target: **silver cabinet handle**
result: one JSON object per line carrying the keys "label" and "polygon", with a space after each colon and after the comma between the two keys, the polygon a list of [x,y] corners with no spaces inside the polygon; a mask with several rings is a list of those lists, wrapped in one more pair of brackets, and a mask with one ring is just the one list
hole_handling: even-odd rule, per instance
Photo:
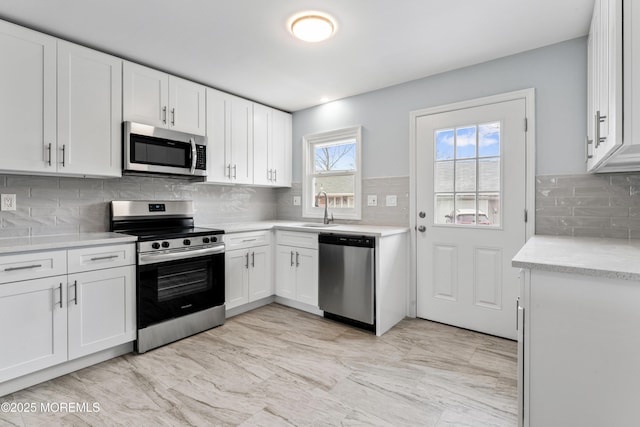
{"label": "silver cabinet handle", "polygon": [[252,239],[243,239],[242,242],[248,242],[255,241],[258,239],[254,238],[250,238]]}
{"label": "silver cabinet handle", "polygon": [[230,180],[231,178],[231,164],[228,164],[226,168],[227,169],[227,173],[226,175]]}
{"label": "silver cabinet handle", "polygon": [[63,143],[62,150],[62,167],[65,167],[65,155],[66,147]]}
{"label": "silver cabinet handle", "polygon": [[96,257],[90,258],[90,261],[95,261],[112,259],[120,257],[117,255],[110,255],[108,256]]}
{"label": "silver cabinet handle", "polygon": [[33,265],[14,267],[9,267],[4,269],[5,272],[9,272],[19,270],[23,270],[37,268],[42,267],[42,264],[33,264]]}
{"label": "silver cabinet handle", "polygon": [[272,169],[269,169],[267,175],[267,179],[268,181],[272,181],[273,180],[272,177],[272,173],[273,175]]}
{"label": "silver cabinet handle", "polygon": [[51,166],[52,164],[52,145],[50,142],[48,145],[48,165]]}
{"label": "silver cabinet handle", "polygon": [[73,284],[74,290],[74,296],[73,300],[75,305],[78,305],[78,292],[77,287],[78,287],[77,283],[77,279]]}
{"label": "silver cabinet handle", "polygon": [[418,228],[419,233],[420,232],[424,232],[426,231],[426,227],[424,225],[420,225]]}
{"label": "silver cabinet handle", "polygon": [[252,259],[251,264],[252,268],[255,268],[255,252],[252,252]]}
{"label": "silver cabinet handle", "polygon": [[597,110],[595,116],[595,148],[598,148],[600,144],[606,141],[606,137],[601,137],[600,134],[600,123],[602,123],[606,120],[607,116],[603,116],[601,115],[599,110]]}
{"label": "silver cabinet handle", "polygon": [[172,108],[171,111],[172,116],[171,125],[174,126],[175,126],[175,108]]}
{"label": "silver cabinet handle", "polygon": [[246,260],[245,264],[245,268],[248,269],[249,267],[249,255],[248,251],[245,255]]}
{"label": "silver cabinet handle", "polygon": [[167,122],[167,106],[164,106],[162,110],[163,114],[163,118],[162,120],[163,124],[166,124]]}
{"label": "silver cabinet handle", "polygon": [[290,266],[293,266],[294,264],[294,252],[292,251],[290,252],[291,256]]}
{"label": "silver cabinet handle", "polygon": [[234,172],[233,175],[233,179],[237,179],[237,166],[235,163],[233,167]]}
{"label": "silver cabinet handle", "polygon": [[276,182],[277,180],[277,169],[274,169],[273,172],[273,182]]}
{"label": "silver cabinet handle", "polygon": [[296,267],[299,267],[300,263],[299,262],[299,254],[300,253],[296,252]]}
{"label": "silver cabinet handle", "polygon": [[[60,308],[64,307],[63,306],[62,298],[63,298],[62,292],[62,288],[63,284],[61,282],[59,285],[59,294],[60,298],[59,303]],[[58,305],[58,303],[57,303],[54,305]]]}
{"label": "silver cabinet handle", "polygon": [[590,154],[589,151],[589,146],[593,145],[593,140],[589,140],[587,136],[585,139],[586,144],[585,151],[585,162],[588,162],[589,159],[593,158],[593,154]]}
{"label": "silver cabinet handle", "polygon": [[517,297],[516,302],[516,331],[520,330],[519,329],[519,297]]}

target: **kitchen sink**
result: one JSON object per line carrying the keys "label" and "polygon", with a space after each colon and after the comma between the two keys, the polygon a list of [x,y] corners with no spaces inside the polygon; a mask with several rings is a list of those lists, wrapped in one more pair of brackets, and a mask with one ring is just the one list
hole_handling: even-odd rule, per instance
{"label": "kitchen sink", "polygon": [[333,227],[337,226],[339,224],[331,224],[313,223],[308,223],[306,224],[302,224],[302,228],[303,227],[320,228]]}

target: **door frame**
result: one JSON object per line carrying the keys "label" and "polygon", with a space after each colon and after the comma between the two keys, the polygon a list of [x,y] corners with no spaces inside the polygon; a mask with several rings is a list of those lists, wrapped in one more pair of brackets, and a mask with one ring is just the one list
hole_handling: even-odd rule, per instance
{"label": "door frame", "polygon": [[535,88],[529,88],[521,90],[458,102],[417,110],[410,112],[410,191],[409,195],[410,201],[410,234],[411,238],[410,245],[411,249],[410,260],[410,279],[407,306],[407,316],[416,318],[417,314],[417,240],[416,235],[417,220],[416,216],[417,200],[417,184],[416,180],[417,164],[417,141],[416,122],[419,117],[475,107],[520,99],[525,99],[525,111],[526,123],[525,142],[526,146],[525,151],[525,208],[527,212],[527,221],[525,225],[525,235],[527,240],[535,234],[535,169],[536,165],[535,134],[536,127],[535,112]]}

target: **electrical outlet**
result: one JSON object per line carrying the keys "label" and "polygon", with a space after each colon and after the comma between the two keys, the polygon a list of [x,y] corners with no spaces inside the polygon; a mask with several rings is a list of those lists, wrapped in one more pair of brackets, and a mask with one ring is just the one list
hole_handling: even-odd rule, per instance
{"label": "electrical outlet", "polygon": [[301,204],[301,197],[299,196],[293,196],[293,205],[296,206],[300,206]]}
{"label": "electrical outlet", "polygon": [[377,195],[368,195],[367,198],[367,206],[377,206]]}
{"label": "electrical outlet", "polygon": [[15,211],[16,209],[16,195],[14,194],[1,194],[0,197],[0,210],[5,211]]}
{"label": "electrical outlet", "polygon": [[386,198],[386,206],[390,207],[394,207],[397,206],[397,196],[395,195],[387,195]]}

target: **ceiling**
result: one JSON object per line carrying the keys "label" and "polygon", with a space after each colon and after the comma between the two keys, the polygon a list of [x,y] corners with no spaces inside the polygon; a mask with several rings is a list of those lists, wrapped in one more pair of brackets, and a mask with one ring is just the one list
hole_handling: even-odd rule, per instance
{"label": "ceiling", "polygon": [[[382,88],[570,39],[587,34],[594,0],[239,0],[3,0],[0,4],[0,18],[135,61],[290,112],[320,104],[322,96],[333,100]],[[293,38],[285,25],[291,15],[305,10],[316,10],[328,13],[337,21],[338,30],[332,39],[310,45]]]}

